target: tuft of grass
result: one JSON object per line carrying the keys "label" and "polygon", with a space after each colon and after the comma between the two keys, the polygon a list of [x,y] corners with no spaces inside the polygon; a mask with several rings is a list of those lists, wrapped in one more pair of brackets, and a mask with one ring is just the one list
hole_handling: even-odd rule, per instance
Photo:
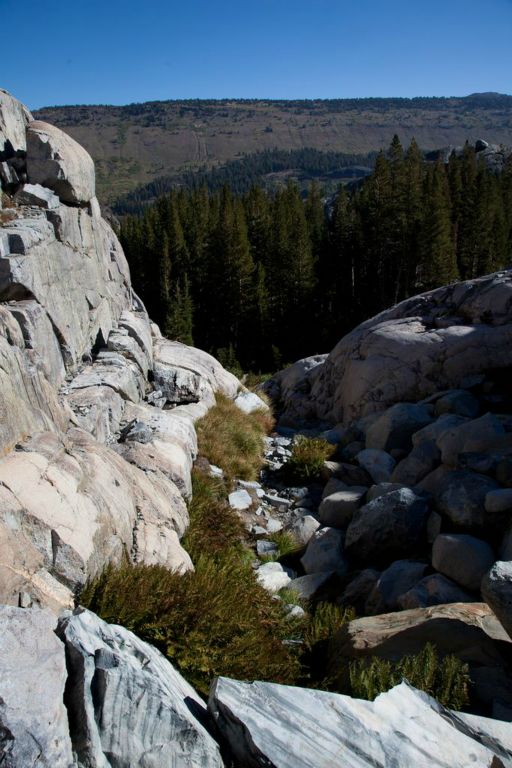
{"label": "tuft of grass", "polygon": [[248,480],[256,480],[264,459],[264,437],[272,428],[274,423],[271,412],[262,410],[249,414],[244,413],[227,397],[219,393],[216,397],[216,405],[201,419],[195,424],[201,453],[213,464],[222,468],[228,481],[237,478]]}
{"label": "tuft of grass", "polygon": [[335,451],[335,446],[321,438],[310,438],[300,435],[295,438],[292,448],[292,455],[284,465],[281,470],[282,477],[285,482],[294,483],[310,483],[322,480],[324,466],[324,462],[332,456]]}
{"label": "tuft of grass", "polygon": [[290,555],[294,555],[302,549],[295,536],[289,531],[282,530],[269,535],[269,540],[276,544],[278,548],[277,558],[284,557]]}
{"label": "tuft of grass", "polygon": [[245,529],[241,520],[235,511],[231,509],[226,499],[226,488],[223,480],[214,479],[194,467],[192,471],[192,497],[189,503],[189,513],[190,523],[181,543],[189,553],[193,561],[197,560],[202,555],[207,555],[213,558],[222,558],[228,551],[237,552],[243,555],[243,543],[246,537]]}
{"label": "tuft of grass", "polygon": [[435,646],[429,643],[417,654],[406,656],[396,663],[373,656],[370,660],[362,659],[351,662],[349,668],[351,695],[358,698],[372,700],[379,694],[388,690],[398,684],[405,678],[410,684],[434,697],[445,707],[455,710],[463,709],[469,705],[469,684],[470,680],[468,666],[455,656],[449,655],[440,660]]}
{"label": "tuft of grass", "polygon": [[236,555],[230,554],[219,560],[203,555],[197,560],[195,571],[181,575],[158,565],[131,565],[126,563],[116,568],[108,566],[101,576],[85,587],[81,602],[109,622],[122,624],[144,640],[158,647],[198,691],[207,696],[212,678],[220,674],[242,680],[269,680],[289,684],[297,681],[301,669],[297,651],[294,646],[286,643],[293,629],[281,602],[273,600],[257,582],[250,566]]}

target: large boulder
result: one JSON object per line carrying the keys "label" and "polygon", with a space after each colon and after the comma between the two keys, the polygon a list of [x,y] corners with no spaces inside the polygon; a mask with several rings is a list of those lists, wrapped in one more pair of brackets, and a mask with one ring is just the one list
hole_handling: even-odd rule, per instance
{"label": "large boulder", "polygon": [[512,449],[512,432],[508,431],[506,422],[494,414],[488,413],[481,417],[448,429],[437,437],[437,445],[440,450],[443,463],[452,466],[458,466],[460,454],[469,453],[496,453],[505,449]]}
{"label": "large boulder", "polygon": [[426,501],[407,488],[403,488],[374,499],[356,512],[346,532],[345,547],[346,553],[358,560],[374,564],[389,563],[401,556],[414,554],[419,548],[425,537],[425,528],[429,510]]}
{"label": "large boulder", "polygon": [[34,765],[43,768],[66,768],[75,764],[72,753],[72,745],[68,730],[68,713],[64,703],[64,693],[67,676],[64,646],[54,633],[56,619],[49,610],[27,610],[15,607],[0,606],[0,764],[6,768],[27,768]]}
{"label": "large boulder", "polygon": [[472,529],[486,527],[490,523],[499,522],[503,517],[503,513],[490,513],[485,510],[485,500],[488,493],[499,487],[496,482],[489,477],[465,470],[449,472],[439,479],[434,492],[438,509],[452,521],[455,525]]}
{"label": "large boulder", "polygon": [[440,768],[466,768],[469,758],[477,765],[489,768],[512,767],[512,738],[509,726],[480,718],[459,715],[444,708],[433,699],[404,682],[370,702],[343,695],[261,682],[246,683],[219,677],[212,686],[208,706],[222,735],[227,741],[238,764],[251,768],[270,766],[277,768],[329,768],[333,766],[388,768],[409,768],[413,766],[436,766]]}
{"label": "large boulder", "polygon": [[367,490],[366,487],[358,486],[350,486],[326,496],[322,500],[318,510],[318,515],[321,522],[325,525],[331,526],[342,529],[348,525],[356,510],[360,507]]}
{"label": "large boulder", "polygon": [[423,608],[435,605],[441,605],[455,603],[473,602],[474,598],[455,583],[441,574],[432,574],[424,578],[409,590],[398,598],[397,602],[400,608],[405,609]]}
{"label": "large boulder", "polygon": [[493,550],[488,543],[472,536],[463,534],[439,534],[434,541],[432,552],[432,565],[438,571],[448,577],[464,588],[473,591],[479,591],[482,578],[495,561]]}
{"label": "large boulder", "polygon": [[33,184],[40,184],[53,190],[64,203],[79,205],[89,203],[95,196],[95,177],[94,164],[91,157],[82,146],[56,126],[40,121],[32,121],[27,127],[27,166],[29,182]]}
{"label": "large boulder", "polygon": [[366,442],[367,448],[378,449],[385,451],[396,449],[408,451],[412,449],[412,435],[432,422],[433,418],[431,407],[409,403],[398,403],[387,410],[371,425],[366,434]]}
{"label": "large boulder", "polygon": [[397,560],[379,575],[373,588],[367,598],[365,606],[365,614],[378,614],[398,610],[400,598],[418,583],[423,577],[428,567],[426,563],[404,560]]}
{"label": "large boulder", "polygon": [[292,421],[295,414],[304,414],[335,424],[347,424],[369,414],[382,411],[396,403],[416,402],[441,390],[464,387],[467,377],[498,367],[503,368],[512,366],[512,272],[506,271],[473,280],[452,284],[406,300],[360,325],[342,339],[323,362],[319,360],[314,368],[297,377],[289,389],[279,389],[285,411]]}
{"label": "large boulder", "polygon": [[510,637],[512,638],[512,561],[497,561],[483,579],[481,584],[482,596],[493,610]]}
{"label": "large boulder", "polygon": [[201,766],[205,768],[219,768],[223,765],[218,746],[201,723],[206,713],[203,701],[160,652],[120,626],[108,625],[92,613],[80,609],[59,622],[58,634],[65,644],[69,677],[65,699],[70,718],[73,747],[80,766],[149,766],[153,768]]}
{"label": "large boulder", "polygon": [[327,572],[336,572],[342,576],[347,570],[347,564],[343,554],[343,536],[342,532],[330,527],[325,527],[316,531],[310,539],[305,552],[301,559],[301,563],[306,573],[309,574]]}

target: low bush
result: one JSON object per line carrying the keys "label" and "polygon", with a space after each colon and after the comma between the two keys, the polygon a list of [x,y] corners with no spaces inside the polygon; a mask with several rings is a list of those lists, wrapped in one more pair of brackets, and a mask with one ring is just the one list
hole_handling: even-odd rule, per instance
{"label": "low bush", "polygon": [[213,464],[222,468],[228,481],[237,478],[248,480],[257,479],[259,470],[264,460],[264,436],[273,428],[273,418],[270,411],[263,410],[245,414],[228,397],[217,393],[216,404],[205,416],[196,423],[196,427],[201,454]]}
{"label": "low bush", "polygon": [[309,438],[299,435],[295,440],[292,447],[292,455],[283,466],[281,471],[281,475],[284,481],[290,483],[308,483],[321,481],[324,469],[324,462],[332,456],[335,450],[335,447],[322,438]]}
{"label": "low bush", "polygon": [[223,675],[242,680],[267,680],[291,684],[299,678],[301,668],[296,646],[285,642],[297,634],[293,624],[286,616],[282,602],[271,599],[269,595],[257,582],[251,567],[236,555],[229,554],[222,561],[203,555],[197,560],[195,571],[180,575],[161,566],[133,565],[126,563],[118,567],[108,567],[100,577],[85,588],[81,602],[109,622],[121,624],[160,649],[198,691],[206,695],[213,677]]}
{"label": "low bush", "polygon": [[451,654],[440,659],[434,645],[428,643],[418,654],[406,656],[396,663],[373,656],[370,660],[362,659],[352,662],[349,668],[351,695],[357,698],[372,700],[379,694],[388,690],[401,682],[403,678],[416,688],[424,691],[435,698],[442,704],[450,709],[459,710],[468,706],[469,702],[468,688],[470,680],[467,665]]}

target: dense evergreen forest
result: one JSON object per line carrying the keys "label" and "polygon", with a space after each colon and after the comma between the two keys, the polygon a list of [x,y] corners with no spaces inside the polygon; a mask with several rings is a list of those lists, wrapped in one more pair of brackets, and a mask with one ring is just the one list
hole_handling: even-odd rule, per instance
{"label": "dense evergreen forest", "polygon": [[204,186],[211,192],[217,191],[227,184],[236,196],[248,192],[252,186],[258,185],[270,188],[278,185],[267,182],[269,175],[292,171],[302,179],[321,176],[329,181],[329,186],[338,179],[360,178],[368,174],[373,166],[378,153],[352,154],[330,151],[323,151],[312,148],[304,148],[299,150],[284,150],[276,149],[260,151],[226,163],[219,167],[206,170],[184,172],[180,174],[160,177],[130,192],[118,199],[112,207],[115,213],[121,215],[143,212],[145,206],[156,198],[169,193],[174,188],[196,189]]}
{"label": "dense evergreen forest", "polygon": [[508,266],[512,252],[512,156],[500,176],[485,168],[472,147],[466,146],[461,155],[452,154],[448,162],[427,163],[414,140],[405,152],[396,136],[388,152],[377,155],[374,172],[358,187],[348,192],[344,186],[327,206],[319,186],[313,183],[305,200],[294,183],[270,193],[255,185],[243,195],[235,195],[228,185],[213,194],[206,187],[171,192],[146,209],[142,216],[127,216],[122,223],[121,240],[127,254],[135,288],[166,335],[213,352],[226,364],[256,371],[272,370],[299,357],[330,350],[340,337],[365,318],[413,294],[456,280],[470,278]]}

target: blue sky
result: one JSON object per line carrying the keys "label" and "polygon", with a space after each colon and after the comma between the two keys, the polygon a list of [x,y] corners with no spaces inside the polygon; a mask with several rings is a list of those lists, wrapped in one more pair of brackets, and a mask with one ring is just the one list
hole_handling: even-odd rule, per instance
{"label": "blue sky", "polygon": [[512,92],[512,0],[443,0],[394,0],[237,0],[144,0],[0,0],[1,47],[0,84],[32,108],[56,104],[99,103],[120,104],[157,99],[242,97],[267,98],[316,98],[378,96],[459,95],[483,91]]}

